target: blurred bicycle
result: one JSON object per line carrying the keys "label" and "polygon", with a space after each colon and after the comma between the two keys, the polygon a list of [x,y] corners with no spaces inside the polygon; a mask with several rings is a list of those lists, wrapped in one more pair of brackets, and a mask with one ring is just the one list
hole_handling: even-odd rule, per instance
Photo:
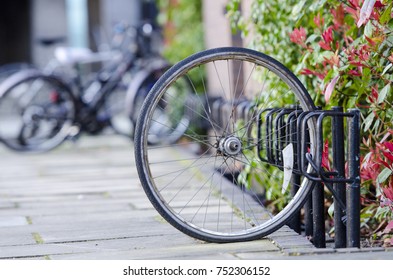
{"label": "blurred bicycle", "polygon": [[[71,138],[75,138],[82,132],[93,134],[99,133],[108,126],[112,127],[117,133],[132,137],[139,109],[138,108],[148,91],[169,66],[168,62],[161,57],[155,43],[156,32],[150,23],[144,23],[136,27],[121,24],[117,26],[111,50],[107,51],[94,53],[86,49],[79,49],[57,48],[55,52],[55,63],[49,63],[45,70],[30,69],[18,71],[3,81],[0,85],[0,141],[10,148],[17,151],[45,151],[55,148],[65,140]],[[100,70],[85,82],[82,74],[85,66],[95,62],[103,62]]]}

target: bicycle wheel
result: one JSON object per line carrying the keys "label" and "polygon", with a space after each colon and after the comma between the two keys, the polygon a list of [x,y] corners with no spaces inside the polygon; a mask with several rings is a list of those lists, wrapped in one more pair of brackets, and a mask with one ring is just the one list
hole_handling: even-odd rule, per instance
{"label": "bicycle wheel", "polygon": [[[183,135],[187,128],[190,121],[185,114],[184,106],[182,102],[185,102],[188,94],[192,92],[190,84],[185,79],[180,79],[178,82],[176,87],[171,87],[172,94],[171,92],[172,97],[176,96],[176,98],[170,98],[176,102],[165,102],[161,99],[161,104],[156,108],[155,113],[157,117],[157,122],[150,125],[150,130],[148,138],[148,143],[151,145],[155,145],[159,143],[175,143]],[[155,58],[146,62],[146,66],[136,74],[134,80],[129,87],[126,100],[127,110],[135,129],[140,113],[141,107],[147,95],[157,81],[170,67],[166,61],[160,58]]]}
{"label": "bicycle wheel", "polygon": [[[312,100],[304,87],[296,77],[280,63],[261,53],[252,50],[239,48],[220,48],[204,51],[191,56],[175,65],[160,78],[147,97],[138,120],[135,138],[135,153],[138,172],[143,187],[149,199],[160,214],[171,224],[186,234],[199,239],[212,242],[231,242],[252,240],[268,235],[282,226],[299,210],[313,187],[313,183],[300,175],[296,168],[297,143],[289,129],[291,121],[293,125],[296,116],[302,112],[315,110]],[[193,121],[181,141],[174,145],[148,146],[150,127],[161,123],[156,113],[161,110],[162,103],[176,102],[176,97],[171,96],[172,88],[177,87],[178,80],[188,80],[192,85],[193,95],[188,95],[191,99],[181,103],[187,115],[193,115]],[[315,150],[315,125],[310,121],[308,131],[309,139],[307,146],[312,155]],[[291,188],[298,189],[294,196],[290,196]]]}
{"label": "bicycle wheel", "polygon": [[25,70],[32,69],[36,68],[32,65],[27,63],[18,63],[20,62],[16,63],[7,64],[0,66],[0,83],[6,79],[8,77],[20,71]]}
{"label": "bicycle wheel", "polygon": [[0,136],[1,140],[5,145],[14,150],[27,152],[32,151],[46,151],[54,148],[64,141],[72,130],[75,118],[76,104],[73,96],[69,88],[60,80],[56,76],[45,75],[38,71],[28,71],[30,70],[17,73],[3,82],[0,87]]}
{"label": "bicycle wheel", "polygon": [[127,84],[131,82],[132,77],[130,77],[130,73],[126,73],[122,79],[112,92],[109,93],[105,101],[104,112],[110,116],[110,122],[111,126],[115,132],[121,135],[131,138],[134,134],[134,126],[127,112],[126,108],[126,104]]}

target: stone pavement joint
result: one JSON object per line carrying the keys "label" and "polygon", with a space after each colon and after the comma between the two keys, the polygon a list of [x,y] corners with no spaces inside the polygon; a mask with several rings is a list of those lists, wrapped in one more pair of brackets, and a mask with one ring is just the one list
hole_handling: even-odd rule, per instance
{"label": "stone pavement joint", "polygon": [[92,136],[83,136],[75,143],[67,142],[52,152],[40,154],[20,154],[7,150],[4,146],[0,146],[0,259],[29,259],[50,260],[71,259],[77,260],[90,259],[253,259],[369,259],[375,258],[393,259],[393,250],[375,249],[335,249],[331,248],[319,249],[315,248],[308,239],[297,234],[286,226],[263,239],[247,242],[220,244],[202,242],[180,232],[167,223],[153,208],[143,191],[138,178],[135,166],[132,142],[125,138],[113,135]]}

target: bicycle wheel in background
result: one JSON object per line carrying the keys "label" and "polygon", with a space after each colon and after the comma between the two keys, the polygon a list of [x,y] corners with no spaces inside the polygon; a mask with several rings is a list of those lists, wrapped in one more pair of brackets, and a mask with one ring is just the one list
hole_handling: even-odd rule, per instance
{"label": "bicycle wheel in background", "polygon": [[112,92],[107,95],[104,108],[105,114],[108,114],[111,126],[115,132],[121,135],[131,138],[134,134],[134,126],[129,116],[126,108],[126,104],[127,86],[132,81],[132,76],[130,73],[126,73],[122,79]]}
{"label": "bicycle wheel in background", "polygon": [[45,75],[38,71],[32,70],[27,70],[16,73],[4,81],[0,86],[0,139],[5,145],[14,150],[26,152],[33,151],[46,151],[55,148],[67,138],[72,130],[75,118],[76,104],[73,96],[68,86],[56,77],[49,75]]}
{"label": "bicycle wheel in background", "polygon": [[7,64],[0,66],[0,83],[10,76],[20,71],[25,70],[31,69],[35,69],[36,68],[32,65],[27,63],[10,63],[12,64]]}
{"label": "bicycle wheel in background", "polygon": [[[281,227],[298,211],[313,188],[313,183],[305,178],[300,178],[296,171],[296,142],[287,140],[294,136],[289,130],[289,113],[278,118],[277,114],[287,111],[296,116],[301,112],[315,110],[312,100],[304,87],[296,77],[280,63],[261,53],[247,49],[237,48],[220,48],[209,50],[193,55],[175,65],[160,78],[145,100],[137,124],[135,139],[135,153],[138,172],[143,187],[148,197],[156,209],[169,223],[190,236],[210,242],[229,242],[253,240],[267,235]],[[182,102],[181,103],[187,113],[199,117],[197,124],[189,127],[182,140],[175,145],[149,145],[150,126],[162,124],[165,128],[178,127],[174,122],[171,126],[161,122],[159,113],[164,104]],[[171,96],[178,86],[178,81],[191,81],[193,92],[193,101],[178,100],[176,96]],[[310,121],[308,147],[312,155],[315,150],[315,124]],[[290,194],[291,188],[299,189],[293,198]]]}
{"label": "bicycle wheel in background", "polygon": [[[182,137],[189,125],[190,121],[188,117],[185,113],[185,109],[184,104],[188,98],[188,95],[192,93],[192,89],[189,81],[184,79],[184,77],[178,80],[175,86],[170,89],[170,93],[165,93],[164,95],[170,94],[172,98],[168,99],[162,98],[154,113],[156,116],[155,121],[150,124],[148,139],[147,141],[151,145],[164,144],[170,144],[174,143]],[[135,81],[129,88],[127,98],[128,113],[135,128],[140,114],[142,105],[149,92],[161,76],[170,68],[166,62],[157,65],[143,70],[136,76]]]}

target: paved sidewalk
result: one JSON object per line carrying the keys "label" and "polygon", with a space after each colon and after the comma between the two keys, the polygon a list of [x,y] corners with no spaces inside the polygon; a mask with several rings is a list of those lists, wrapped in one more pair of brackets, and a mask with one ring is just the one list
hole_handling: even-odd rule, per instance
{"label": "paved sidewalk", "polygon": [[67,142],[56,150],[43,154],[19,154],[7,150],[4,146],[0,146],[0,259],[145,259],[393,259],[393,251],[379,249],[317,249],[305,238],[296,234],[288,228],[284,228],[265,239],[250,242],[226,244],[215,244],[203,242],[184,235],[164,221],[153,208],[141,188],[135,167],[132,143],[123,137],[111,135],[94,137],[84,136],[75,143]]}

